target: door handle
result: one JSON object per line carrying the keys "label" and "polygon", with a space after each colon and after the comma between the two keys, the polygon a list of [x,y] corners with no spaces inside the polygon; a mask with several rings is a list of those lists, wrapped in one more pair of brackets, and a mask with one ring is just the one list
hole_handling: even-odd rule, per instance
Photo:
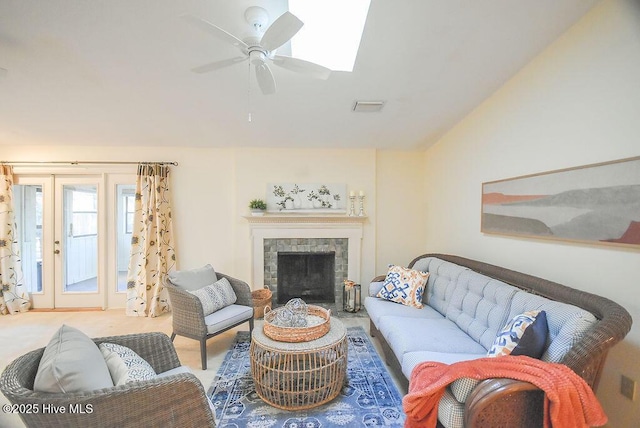
{"label": "door handle", "polygon": [[57,250],[54,250],[54,254],[60,254],[60,250],[59,249],[55,249]]}

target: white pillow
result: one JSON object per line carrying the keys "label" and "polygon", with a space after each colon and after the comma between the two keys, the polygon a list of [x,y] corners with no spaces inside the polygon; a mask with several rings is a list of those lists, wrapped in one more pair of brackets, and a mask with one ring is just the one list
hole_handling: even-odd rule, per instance
{"label": "white pillow", "polygon": [[214,283],[206,286],[198,290],[190,292],[199,298],[205,317],[227,306],[229,306],[235,303],[237,299],[237,297],[231,285],[227,279],[223,277]]}
{"label": "white pillow", "polygon": [[203,267],[195,269],[169,272],[168,276],[171,282],[176,285],[179,286],[188,291],[195,291],[207,285],[214,284],[218,279],[214,269],[211,264],[208,264]]}
{"label": "white pillow", "polygon": [[64,325],[54,334],[44,351],[34,381],[34,391],[38,392],[59,393],[71,393],[95,390],[114,386],[106,363],[98,347],[91,339],[78,329]]}
{"label": "white pillow", "polygon": [[125,384],[129,382],[148,380],[156,377],[156,373],[149,363],[141,357],[134,351],[127,347],[118,344],[110,343],[100,343],[99,348],[107,365],[114,385],[117,386]]}

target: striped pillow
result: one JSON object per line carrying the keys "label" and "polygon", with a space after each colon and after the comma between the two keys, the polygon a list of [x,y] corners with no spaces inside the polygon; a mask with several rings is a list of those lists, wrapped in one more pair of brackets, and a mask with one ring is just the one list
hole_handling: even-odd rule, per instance
{"label": "striped pillow", "polygon": [[231,285],[227,279],[223,277],[214,283],[206,286],[194,291],[189,291],[199,299],[205,316],[209,315],[225,307],[233,304],[236,302],[237,298]]}

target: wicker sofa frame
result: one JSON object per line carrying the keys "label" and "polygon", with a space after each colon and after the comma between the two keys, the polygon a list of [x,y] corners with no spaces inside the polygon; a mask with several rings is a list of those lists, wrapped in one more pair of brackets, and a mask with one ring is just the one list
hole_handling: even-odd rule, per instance
{"label": "wicker sofa frame", "polygon": [[[620,305],[606,298],[540,278],[482,262],[452,255],[440,254],[424,254],[411,261],[408,267],[413,267],[418,260],[428,257],[433,257],[459,265],[540,296],[577,306],[591,312],[598,320],[597,324],[592,328],[574,345],[561,362],[569,367],[580,376],[596,391],[601,374],[609,349],[624,338],[631,328],[632,319],[629,313]],[[471,394],[465,404],[465,427],[523,426],[532,427],[543,426],[542,417],[543,413],[544,393],[532,384],[510,379],[489,379],[480,383]],[[370,333],[380,341],[387,363],[404,383],[404,387],[408,387],[408,381],[402,373],[401,365],[391,348],[374,324],[370,320]],[[372,281],[383,281],[385,276],[378,276]]]}
{"label": "wicker sofa frame", "polygon": [[[73,393],[42,393],[33,391],[34,379],[45,348],[40,348],[19,357],[7,366],[0,378],[0,389],[12,404],[25,405],[20,415],[27,427],[74,427],[83,428],[92,426],[108,428],[135,427],[215,427],[214,417],[211,411],[201,382],[192,373],[184,373],[87,392]],[[166,334],[159,332],[97,338],[93,339],[96,344],[107,342],[123,345],[135,351],[151,365],[158,374],[181,365],[172,342]],[[45,405],[48,409],[65,407],[65,413],[46,412]],[[85,409],[84,413],[70,411],[72,405],[74,409]]]}
{"label": "wicker sofa frame", "polygon": [[[209,335],[204,314],[200,300],[195,295],[172,283],[168,277],[165,281],[165,286],[168,291],[171,304],[172,314],[172,323],[173,331],[171,337],[172,342],[176,335],[187,337],[196,340],[200,342],[201,360],[202,370],[207,370],[207,355],[206,344],[207,340],[221,333],[248,321],[249,323],[249,331],[252,332],[254,325],[254,317],[252,311],[251,316],[225,328]],[[253,303],[250,286],[245,282],[219,272],[216,272],[218,279],[225,278],[229,281],[236,295],[237,299],[235,304],[251,307],[253,311]]]}

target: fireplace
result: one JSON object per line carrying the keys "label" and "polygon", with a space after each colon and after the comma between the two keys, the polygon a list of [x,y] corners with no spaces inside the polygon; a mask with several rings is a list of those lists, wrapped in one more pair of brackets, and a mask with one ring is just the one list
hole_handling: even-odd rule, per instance
{"label": "fireplace", "polygon": [[319,215],[315,216],[293,215],[267,215],[258,217],[246,217],[250,225],[252,247],[251,251],[253,288],[260,288],[264,285],[271,289],[274,294],[274,303],[277,303],[279,273],[277,255],[284,252],[323,253],[334,252],[334,302],[331,306],[342,309],[342,289],[345,278],[359,283],[360,278],[363,223],[367,217],[353,217],[338,215]]}
{"label": "fireplace", "polygon": [[[269,287],[277,298],[277,303],[283,304],[292,298],[298,297],[310,303],[328,303],[342,305],[342,284],[348,277],[348,267],[349,240],[345,238],[279,238],[264,240],[263,249],[264,253],[264,284]],[[285,289],[280,289],[284,285]]]}
{"label": "fireplace", "polygon": [[277,252],[277,302],[282,305],[293,298],[300,298],[309,303],[335,303],[334,285],[335,281],[335,252]]}

